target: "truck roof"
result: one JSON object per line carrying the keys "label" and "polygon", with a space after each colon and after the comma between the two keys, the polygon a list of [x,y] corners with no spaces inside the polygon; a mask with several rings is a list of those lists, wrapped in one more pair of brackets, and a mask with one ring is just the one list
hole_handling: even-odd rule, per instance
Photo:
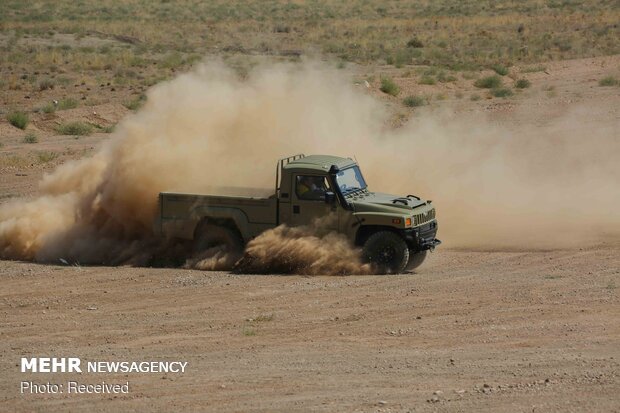
{"label": "truck roof", "polygon": [[356,162],[350,158],[345,158],[328,155],[308,155],[292,161],[285,165],[284,164],[284,169],[296,168],[309,169],[313,169],[319,171],[328,171],[332,165],[336,165],[338,168],[342,169],[356,164]]}

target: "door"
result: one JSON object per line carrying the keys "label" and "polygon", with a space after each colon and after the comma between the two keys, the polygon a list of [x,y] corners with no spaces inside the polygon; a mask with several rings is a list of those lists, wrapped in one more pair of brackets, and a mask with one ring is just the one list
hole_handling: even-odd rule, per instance
{"label": "door", "polygon": [[325,193],[332,190],[326,176],[306,174],[294,175],[291,208],[291,225],[295,226],[312,224],[317,219],[321,219],[318,224],[321,228],[337,230],[338,226],[337,206],[337,202],[328,205],[325,201]]}

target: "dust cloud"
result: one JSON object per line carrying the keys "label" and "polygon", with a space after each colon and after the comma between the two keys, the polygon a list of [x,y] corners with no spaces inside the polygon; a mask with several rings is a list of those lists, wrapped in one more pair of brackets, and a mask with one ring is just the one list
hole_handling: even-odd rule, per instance
{"label": "dust cloud", "polygon": [[524,105],[516,109],[509,119],[491,120],[488,115],[472,113],[463,115],[440,113],[421,114],[402,128],[389,133],[383,144],[384,148],[367,157],[358,155],[358,159],[365,167],[369,185],[379,184],[388,191],[403,193],[413,191],[425,198],[433,200],[436,206],[440,231],[438,236],[446,243],[441,247],[521,250],[562,248],[593,245],[620,235],[620,211],[615,207],[620,201],[620,119],[604,106],[575,107],[550,119],[539,116],[540,107]]}
{"label": "dust cloud", "polygon": [[348,239],[342,234],[329,230],[334,227],[329,223],[338,217],[334,215],[316,219],[308,225],[293,227],[282,225],[265,232],[249,242],[245,250],[245,254],[234,266],[235,272],[270,274],[268,273],[287,274],[324,275],[369,274],[375,272],[371,265],[362,263],[361,256],[361,250],[352,246]]}
{"label": "dust cloud", "polygon": [[[152,230],[159,192],[166,191],[219,194],[239,193],[239,188],[266,188],[260,191],[265,196],[273,193],[276,158],[302,152],[357,156],[371,190],[417,195],[434,200],[440,225],[438,235],[445,247],[478,248],[552,248],[596,241],[601,231],[616,232],[620,223],[618,182],[620,182],[618,121],[597,123],[590,107],[536,124],[528,122],[537,109],[522,108],[512,123],[498,124],[479,114],[454,115],[422,109],[404,126],[392,129],[385,105],[361,86],[353,85],[348,75],[316,61],[296,64],[270,64],[257,67],[243,78],[221,63],[209,63],[149,90],[146,106],[120,123],[117,130],[93,157],[67,163],[42,179],[38,198],[11,202],[0,207],[0,254],[1,258],[89,263],[148,265],[155,258],[170,262],[186,259],[184,246],[158,239]],[[247,247],[257,258],[243,264],[261,273],[256,263],[268,253],[281,258],[264,267],[319,274],[338,267],[337,273],[364,272],[353,249],[334,248],[334,253],[351,259],[352,265],[333,266],[332,255],[317,257],[298,253],[299,264],[286,261],[287,252],[338,241],[338,234],[312,235],[308,228],[282,227],[269,231]],[[189,260],[187,264],[203,262],[202,268],[211,268],[205,260]],[[216,255],[213,265],[227,261]]]}

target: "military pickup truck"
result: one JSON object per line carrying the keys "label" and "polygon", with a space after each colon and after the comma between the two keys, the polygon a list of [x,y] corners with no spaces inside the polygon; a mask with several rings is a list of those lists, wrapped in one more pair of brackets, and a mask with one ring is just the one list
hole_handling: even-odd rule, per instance
{"label": "military pickup truck", "polygon": [[241,254],[245,244],[263,232],[282,224],[297,226],[309,224],[318,218],[331,217],[324,220],[329,229],[344,234],[353,244],[362,248],[363,259],[373,264],[381,273],[398,273],[415,268],[422,264],[428,251],[442,243],[436,238],[437,226],[435,211],[431,201],[426,201],[415,195],[397,196],[369,191],[357,162],[349,158],[321,155],[307,156],[300,154],[279,160],[277,165],[275,193],[267,198],[204,195],[164,192],[159,195],[159,209],[155,224],[155,232],[163,236],[192,240],[196,250],[218,247],[230,253]]}

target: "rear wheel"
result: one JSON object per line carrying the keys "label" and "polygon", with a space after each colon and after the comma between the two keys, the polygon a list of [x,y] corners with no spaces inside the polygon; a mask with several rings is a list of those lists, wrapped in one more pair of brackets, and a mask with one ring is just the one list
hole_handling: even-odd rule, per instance
{"label": "rear wheel", "polygon": [[428,251],[429,250],[419,251],[415,252],[410,250],[409,253],[409,261],[406,267],[406,271],[411,271],[420,266],[424,261],[427,255]]}
{"label": "rear wheel", "polygon": [[368,238],[363,247],[363,255],[366,261],[374,265],[380,273],[394,274],[403,272],[409,260],[409,250],[405,241],[402,237],[395,233],[390,231],[380,231],[373,234]]}
{"label": "rear wheel", "polygon": [[243,242],[241,237],[238,232],[228,227],[215,224],[203,224],[199,229],[194,241],[194,257],[200,260],[216,259],[217,263],[216,267],[231,267],[241,256],[243,252]]}

